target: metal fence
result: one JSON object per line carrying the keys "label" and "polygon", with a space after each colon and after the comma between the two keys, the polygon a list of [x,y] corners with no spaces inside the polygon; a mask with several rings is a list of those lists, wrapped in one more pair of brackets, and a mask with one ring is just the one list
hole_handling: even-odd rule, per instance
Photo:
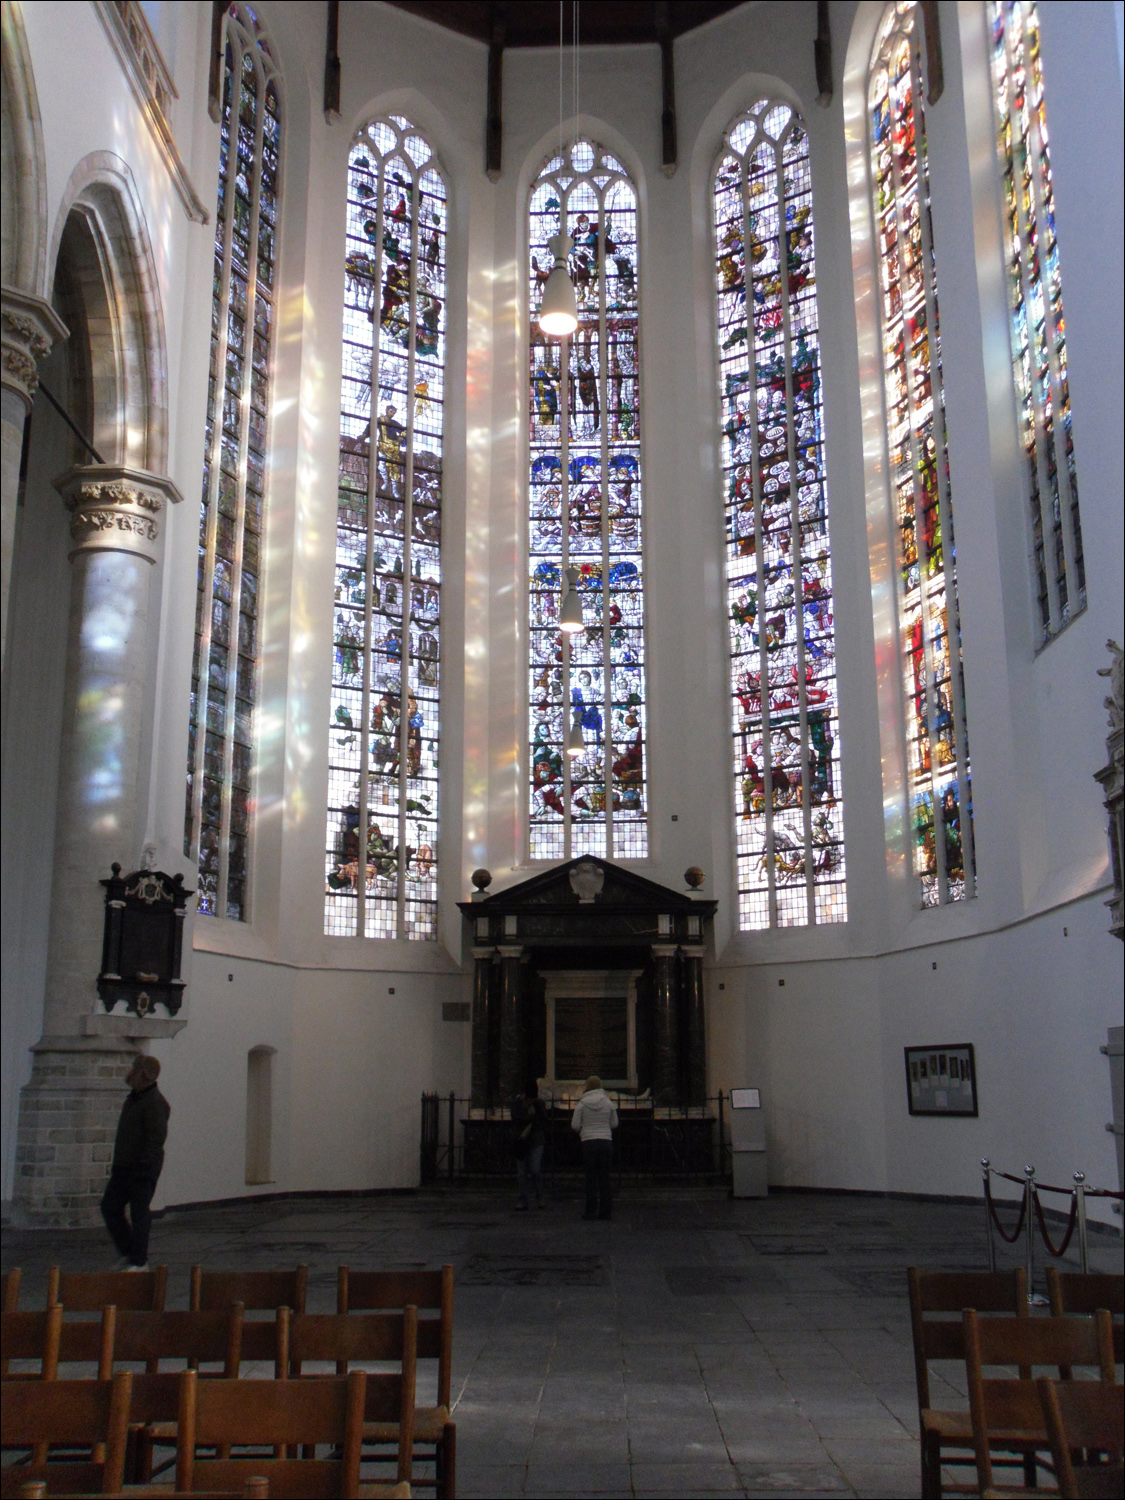
{"label": "metal fence", "polygon": [[[619,1126],[614,1137],[614,1172],[617,1177],[719,1180],[731,1176],[730,1145],[726,1139],[724,1094],[708,1099],[704,1107],[659,1107],[637,1103],[633,1095],[613,1096],[619,1112]],[[472,1108],[468,1098],[426,1092],[421,1099],[420,1173],[422,1185],[448,1180],[515,1176],[515,1130],[508,1107]],[[548,1102],[543,1172],[546,1180],[582,1170],[579,1142],[571,1127],[571,1108]]]}

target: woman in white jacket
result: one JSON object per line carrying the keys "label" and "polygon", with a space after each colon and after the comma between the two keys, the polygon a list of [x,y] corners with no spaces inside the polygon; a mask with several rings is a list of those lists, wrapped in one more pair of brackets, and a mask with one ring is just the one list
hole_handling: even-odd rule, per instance
{"label": "woman in white jacket", "polygon": [[618,1125],[617,1111],[597,1076],[591,1076],[586,1081],[585,1090],[574,1111],[571,1128],[580,1135],[586,1190],[585,1219],[610,1219],[612,1208],[611,1166],[612,1160],[612,1133]]}

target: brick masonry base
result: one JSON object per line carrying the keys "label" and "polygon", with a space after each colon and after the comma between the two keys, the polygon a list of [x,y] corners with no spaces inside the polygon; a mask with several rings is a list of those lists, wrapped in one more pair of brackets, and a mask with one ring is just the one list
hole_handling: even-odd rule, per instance
{"label": "brick masonry base", "polygon": [[108,1177],[118,1116],[128,1091],[124,1082],[138,1051],[121,1038],[45,1038],[35,1045],[31,1079],[21,1092],[14,1201],[28,1222],[45,1226],[82,1227],[100,1223],[99,1203]]}

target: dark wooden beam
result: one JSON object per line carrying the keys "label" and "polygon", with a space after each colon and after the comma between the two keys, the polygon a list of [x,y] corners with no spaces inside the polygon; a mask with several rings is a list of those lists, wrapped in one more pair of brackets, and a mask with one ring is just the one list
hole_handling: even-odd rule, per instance
{"label": "dark wooden beam", "polygon": [[925,42],[927,73],[927,100],[931,105],[936,103],[944,91],[944,73],[939,21],[940,7],[936,0],[922,0],[920,7],[922,17]]}
{"label": "dark wooden beam", "polygon": [[661,55],[662,106],[661,121],[662,153],[662,170],[668,178],[676,172],[678,158],[675,104],[674,39],[671,21],[671,7],[667,0],[658,0],[654,5],[655,28]]}
{"label": "dark wooden beam", "polygon": [[211,36],[207,107],[210,118],[217,123],[220,119],[222,82],[224,59],[224,20],[228,5],[228,0],[212,0]]}
{"label": "dark wooden beam", "polygon": [[323,100],[325,119],[338,118],[340,114],[341,80],[341,64],[339,54],[339,0],[328,0]]}
{"label": "dark wooden beam", "polygon": [[833,84],[831,37],[829,0],[817,0],[817,34],[814,44],[814,56],[817,91],[817,104],[827,108],[832,102],[834,90]]}
{"label": "dark wooden beam", "polygon": [[498,5],[493,5],[488,61],[485,161],[486,174],[493,183],[500,178],[502,167],[502,136],[503,132],[502,93],[503,56],[506,32],[506,27]]}

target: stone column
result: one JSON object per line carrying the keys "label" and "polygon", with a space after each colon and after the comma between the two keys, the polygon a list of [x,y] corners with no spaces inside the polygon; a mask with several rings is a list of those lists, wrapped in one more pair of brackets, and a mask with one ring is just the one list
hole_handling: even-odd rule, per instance
{"label": "stone column", "polygon": [[492,948],[474,947],[472,951],[474,962],[474,979],[472,1009],[471,1103],[474,1108],[485,1108],[489,1102],[489,1033],[490,981],[494,952]]}
{"label": "stone column", "polygon": [[127,871],[139,863],[141,746],[155,710],[151,636],[160,624],[148,614],[164,506],[181,498],[169,480],[119,465],[72,467],[55,484],[71,513],[71,594],[44,1011],[43,1036],[34,1048],[32,1077],[21,1096],[15,1198],[38,1223],[92,1222],[105,1180],[116,1118],[124,1096],[121,1080],[147,1037],[174,1035],[186,1023],[166,1018],[107,1013],[96,995],[105,911],[100,882],[116,859]]}
{"label": "stone column", "polygon": [[651,950],[655,966],[653,1044],[653,1097],[656,1105],[670,1105],[679,1103],[677,1016],[677,990],[675,970],[676,945],[653,945]]}
{"label": "stone column", "polygon": [[682,982],[685,1008],[687,1052],[685,1073],[686,1089],[686,1103],[691,1106],[703,1106],[706,1102],[706,1056],[702,949],[685,947],[681,950]]}
{"label": "stone column", "polygon": [[517,945],[504,945],[499,948],[501,967],[499,1011],[499,1104],[508,1105],[523,1090],[523,1075],[522,999],[521,990],[523,948]]}
{"label": "stone column", "polygon": [[38,386],[38,362],[47,356],[54,344],[69,337],[68,331],[48,302],[8,287],[0,290],[0,500],[0,655],[6,648],[6,627],[18,493],[19,474],[25,428]]}

